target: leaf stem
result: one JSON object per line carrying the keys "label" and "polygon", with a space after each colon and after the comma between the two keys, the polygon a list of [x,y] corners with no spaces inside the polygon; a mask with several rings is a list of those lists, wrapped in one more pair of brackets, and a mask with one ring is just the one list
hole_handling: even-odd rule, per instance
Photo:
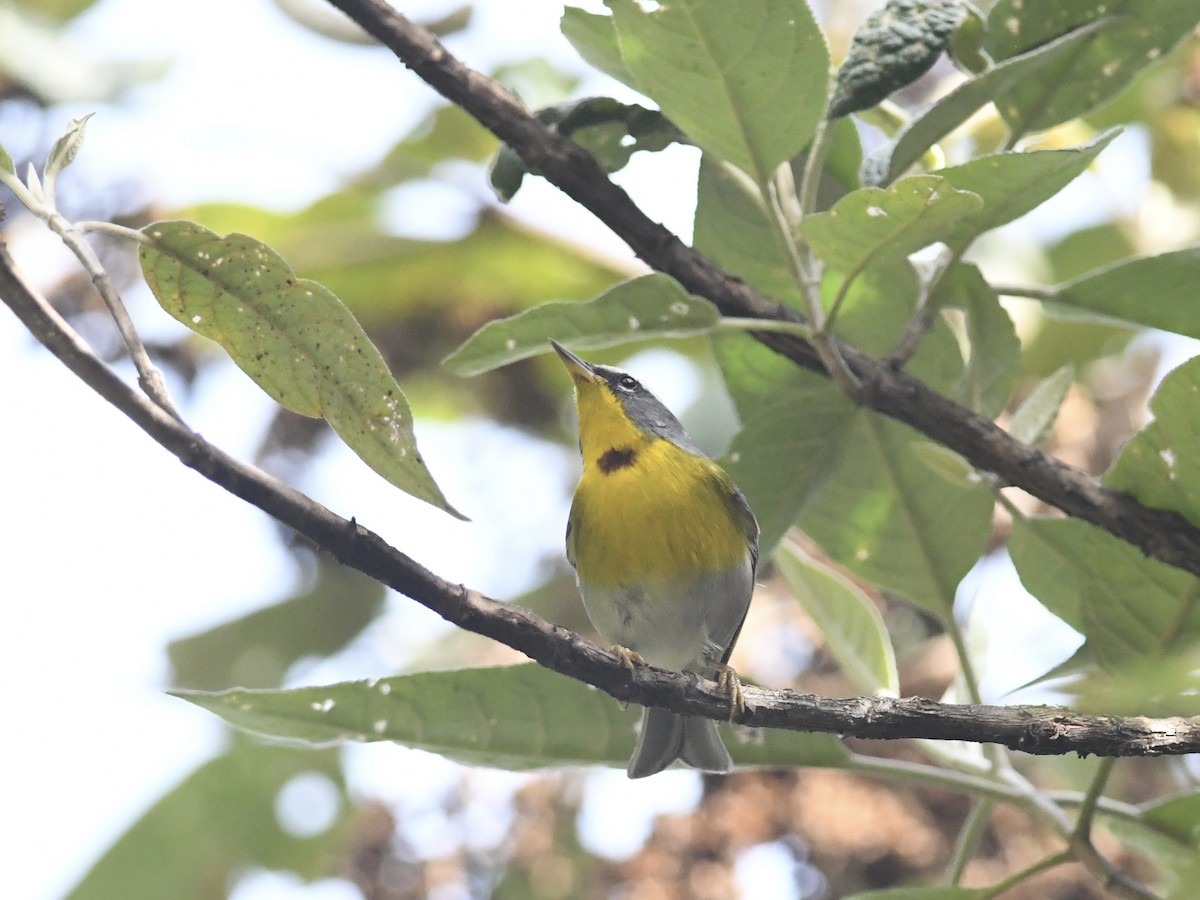
{"label": "leaf stem", "polygon": [[[978,677],[968,650],[963,632],[956,617],[951,613],[947,621],[946,626],[959,660],[964,682],[970,702],[979,705],[983,703]],[[983,749],[984,753],[992,764],[994,774],[1000,774],[1011,770],[1011,762],[1004,747],[996,744],[984,744]]]}
{"label": "leaf stem", "polygon": [[947,252],[943,251],[932,265],[926,277],[920,278],[917,303],[906,324],[905,330],[887,358],[888,363],[894,368],[901,368],[909,361],[919,348],[921,340],[932,326],[938,307],[930,303],[930,299],[936,291],[947,271],[959,261],[965,247],[957,247]]}
{"label": "leaf stem", "polygon": [[[1011,768],[1003,772],[1001,781],[906,761],[867,756],[851,753],[847,768],[858,773],[898,781],[905,781],[946,788],[983,799],[989,799],[1014,805],[1049,827],[1052,831],[1070,841],[1071,846],[1061,854],[1064,858],[1079,862],[1115,896],[1140,900],[1154,900],[1155,894],[1116,867],[1089,843],[1073,839],[1074,824],[1061,808]],[[1041,868],[1033,868],[1017,874],[1026,877]],[[1015,876],[1000,883],[1006,888],[1015,882]],[[990,896],[997,896],[1002,890],[994,890]],[[1098,799],[1095,807],[1102,808]]]}
{"label": "leaf stem", "polygon": [[[834,342],[830,340],[820,293],[822,263],[806,246],[802,248],[796,240],[794,228],[798,227],[804,213],[802,200],[798,209],[794,208],[796,195],[789,162],[778,166],[775,176],[759,187],[769,211],[768,217],[778,240],[782,246],[789,271],[804,300],[806,314],[812,327],[811,341],[830,376],[853,398],[861,394],[861,384],[850,370]],[[819,151],[815,135],[809,159]]]}
{"label": "leaf stem", "polygon": [[75,228],[84,233],[97,233],[122,238],[142,244],[152,244],[151,239],[141,231],[106,221],[85,220],[75,223]]}
{"label": "leaf stem", "polygon": [[171,400],[162,373],[152,362],[120,295],[94,250],[87,241],[83,231],[56,211],[51,211],[44,219],[49,228],[56,233],[80,261],[106,305],[115,322],[138,373],[138,383],[148,396],[176,419],[181,419]]}
{"label": "leaf stem", "polygon": [[1011,515],[1014,520],[1024,520],[1026,517],[1023,511],[1019,509],[1013,501],[1000,490],[995,490],[995,500]]}
{"label": "leaf stem", "polygon": [[796,335],[807,340],[813,339],[813,328],[806,323],[738,317],[722,317],[718,322],[716,328],[736,331],[767,332]]}
{"label": "leaf stem", "polygon": [[31,165],[29,175],[29,185],[23,184],[15,174],[0,170],[0,180],[30,212],[45,223],[73,253],[87,272],[115,322],[138,373],[138,382],[144,392],[162,408],[178,420],[180,416],[170,398],[162,373],[152,362],[118,291],[96,253],[84,236],[86,231],[102,232],[141,242],[148,240],[141,233],[115,224],[90,221],[78,224],[72,223],[55,208],[50,192],[36,183],[36,174]]}
{"label": "leaf stem", "polygon": [[1096,774],[1089,785],[1081,806],[1077,820],[1074,835],[1076,840],[1091,843],[1091,830],[1100,797],[1116,762],[1116,757],[1101,758]]}
{"label": "leaf stem", "polygon": [[1090,840],[1082,840],[1076,834],[1076,829],[1059,805],[1055,803],[1031,784],[1026,778],[1010,766],[1002,774],[1007,784],[1022,791],[1026,796],[1028,805],[1024,807],[1045,821],[1070,843],[1069,851],[1080,864],[1113,895],[1130,900],[1157,900],[1157,895],[1148,888],[1121,870],[1097,850]]}
{"label": "leaf stem", "polygon": [[799,210],[793,208],[791,217],[788,212],[795,202],[794,192],[789,196],[788,191],[794,188],[791,178],[789,165],[785,163],[780,166],[776,176],[760,187],[769,212],[770,223],[783,250],[790,275],[805,299],[806,311],[815,331],[819,332],[823,328],[824,315],[819,296],[820,270],[819,262],[814,259],[806,259],[797,243],[793,228],[799,225],[799,219],[795,218]]}
{"label": "leaf stem", "polygon": [[829,120],[822,116],[811,140],[805,162],[798,196],[802,216],[810,214],[815,210],[820,184],[820,178],[829,146],[832,133]]}
{"label": "leaf stem", "polygon": [[1026,298],[1044,301],[1054,301],[1059,297],[1057,288],[1038,286],[1003,285],[993,285],[993,289],[997,295]]}
{"label": "leaf stem", "polygon": [[987,891],[988,897],[998,897],[1013,887],[1022,882],[1041,872],[1074,861],[1070,850],[1064,850],[1046,857],[994,884]]}
{"label": "leaf stem", "polygon": [[947,769],[922,763],[851,753],[847,768],[851,771],[896,781],[909,782],[951,790],[975,797],[1019,805],[1023,804],[1025,792],[1017,788],[985,776]]}
{"label": "leaf stem", "polygon": [[956,620],[952,614],[948,619],[947,629],[959,659],[965,685],[970,703],[979,705],[983,703],[977,676],[967,651],[965,638]]}
{"label": "leaf stem", "polygon": [[760,187],[770,213],[768,217],[781,244],[793,279],[804,299],[806,314],[812,327],[811,341],[830,376],[854,399],[861,395],[862,385],[846,363],[837,346],[830,338],[820,292],[820,287],[823,265],[807,246],[802,249],[796,241],[791,221],[785,208],[791,201],[783,199],[783,189],[791,190],[790,164],[784,163],[778,168],[787,170],[786,176],[781,172],[766,184]]}
{"label": "leaf stem", "polygon": [[982,798],[977,800],[971,809],[957,837],[953,853],[946,872],[946,884],[951,885],[959,885],[966,866],[982,838],[988,824],[995,802],[988,798]]}

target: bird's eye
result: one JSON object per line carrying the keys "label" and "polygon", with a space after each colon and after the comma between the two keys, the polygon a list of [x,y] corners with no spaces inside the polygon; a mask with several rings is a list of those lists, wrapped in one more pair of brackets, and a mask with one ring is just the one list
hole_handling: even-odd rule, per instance
{"label": "bird's eye", "polygon": [[631,391],[635,390],[640,386],[637,380],[631,376],[626,374],[621,376],[618,382],[619,387],[627,391]]}

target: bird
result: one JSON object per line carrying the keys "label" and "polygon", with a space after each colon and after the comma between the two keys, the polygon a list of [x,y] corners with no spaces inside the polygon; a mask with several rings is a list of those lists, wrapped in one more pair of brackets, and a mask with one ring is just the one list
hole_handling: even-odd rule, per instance
{"label": "bird", "polygon": [[[671,411],[627,371],[585,361],[553,339],[551,344],[573,380],[583,469],[574,493],[567,526],[566,547],[589,619],[633,674],[636,663],[716,677],[731,703],[731,712],[744,705],[740,683],[728,660],[744,621],[753,591],[758,557],[759,526],[750,505],[730,476],[695,445]],[[646,707],[627,772],[630,779],[652,775],[679,761],[703,772],[728,773],[734,764],[713,720]]]}

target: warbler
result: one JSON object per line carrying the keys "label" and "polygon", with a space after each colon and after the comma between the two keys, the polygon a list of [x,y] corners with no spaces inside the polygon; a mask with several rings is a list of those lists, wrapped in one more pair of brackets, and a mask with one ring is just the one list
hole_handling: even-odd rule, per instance
{"label": "warbler", "polygon": [[[727,662],[749,607],[757,564],[759,527],[750,506],[729,475],[696,447],[674,415],[630,374],[612,367],[587,363],[557,342],[550,341],[574,381],[583,469],[573,497],[565,544],[591,623],[633,671],[634,662],[717,677],[733,704],[742,705],[740,683]],[[703,771],[725,773],[733,764],[713,721],[647,707],[627,773],[631,779],[655,774],[678,760]]]}

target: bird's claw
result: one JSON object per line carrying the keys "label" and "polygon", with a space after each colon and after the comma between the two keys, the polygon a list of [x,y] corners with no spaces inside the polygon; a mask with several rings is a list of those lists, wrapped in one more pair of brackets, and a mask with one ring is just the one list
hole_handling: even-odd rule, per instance
{"label": "bird's claw", "polygon": [[746,706],[744,694],[739,678],[734,668],[726,664],[721,664],[717,667],[718,671],[717,685],[719,690],[729,698],[730,706],[730,722],[734,720],[737,714],[745,711]]}
{"label": "bird's claw", "polygon": [[626,647],[618,645],[615,645],[610,648],[610,652],[618,658],[624,667],[628,669],[632,675],[635,670],[635,665],[639,665],[646,666],[647,664],[643,657],[637,652]]}

